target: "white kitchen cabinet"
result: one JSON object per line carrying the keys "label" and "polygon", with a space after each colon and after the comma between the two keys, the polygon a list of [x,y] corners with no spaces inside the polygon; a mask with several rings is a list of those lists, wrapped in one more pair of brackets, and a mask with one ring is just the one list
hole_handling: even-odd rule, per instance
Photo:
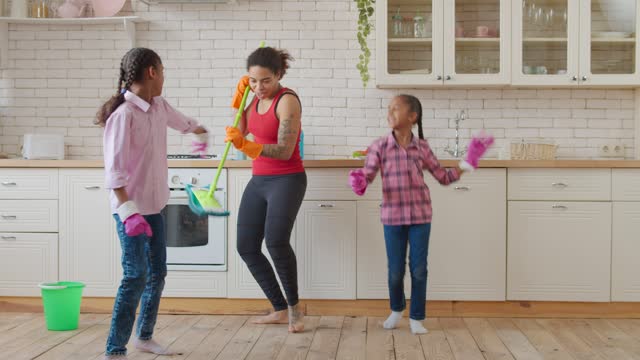
{"label": "white kitchen cabinet", "polygon": [[299,212],[295,229],[300,297],[315,299],[356,299],[356,293],[356,229],[356,202],[352,201],[304,201]]}
{"label": "white kitchen cabinet", "polygon": [[506,288],[506,169],[481,169],[471,174],[464,174],[459,182],[446,186],[441,186],[428,174],[424,174],[431,191],[433,206],[433,217],[429,255],[429,275],[428,298],[434,300],[466,300],[499,301],[505,300]]}
{"label": "white kitchen cabinet", "polygon": [[611,300],[615,302],[635,302],[640,301],[640,280],[637,275],[640,273],[640,263],[637,256],[640,252],[640,243],[638,240],[640,233],[640,202],[613,202],[612,262],[612,267]]}
{"label": "white kitchen cabinet", "polygon": [[619,86],[637,86],[640,82],[640,73],[637,60],[640,53],[637,44],[640,31],[638,19],[640,2],[636,0],[555,0],[549,1],[513,0],[513,85]]}
{"label": "white kitchen cabinet", "polygon": [[508,210],[507,300],[572,301],[591,301],[604,302],[610,300],[611,248],[611,202],[561,202],[539,201],[509,201]]}
{"label": "white kitchen cabinet", "polygon": [[53,233],[58,231],[58,200],[30,200],[0,200],[0,231],[13,232],[48,232]]}
{"label": "white kitchen cabinet", "polygon": [[162,295],[164,297],[199,298],[227,298],[227,272],[169,270],[165,282],[165,286]]}
{"label": "white kitchen cabinet", "polygon": [[0,199],[14,199],[18,200],[27,199],[43,199],[58,200],[58,169],[32,169],[10,168],[0,169]]}
{"label": "white kitchen cabinet", "polygon": [[59,202],[60,208],[59,254],[60,269],[59,274],[61,280],[74,281],[80,281],[86,284],[83,294],[87,296],[100,296],[111,297],[115,296],[122,276],[121,261],[121,252],[114,219],[111,213],[108,193],[104,188],[104,171],[100,169],[60,169],[60,198]]}
{"label": "white kitchen cabinet", "polygon": [[58,235],[46,233],[0,233],[0,296],[40,296],[40,290],[38,284],[44,282],[54,282],[58,280]]}
{"label": "white kitchen cabinet", "polygon": [[[487,0],[480,2],[473,0],[390,0],[376,2],[376,84],[380,87],[448,86],[461,85],[500,85],[509,83],[511,73],[510,56],[511,36],[511,0]],[[425,18],[425,32],[416,36],[414,25],[416,15]]]}
{"label": "white kitchen cabinet", "polygon": [[[485,300],[499,301],[505,299],[506,285],[506,171],[502,169],[482,169],[472,174],[465,174],[459,182],[446,187],[438,184],[428,174],[424,174],[431,191],[434,211],[428,261],[428,285],[427,298],[431,300]],[[383,230],[380,220],[379,201],[363,201],[358,203],[357,237],[358,298],[381,299],[388,297],[386,257]],[[406,296],[410,296],[410,273],[408,268],[405,278]]]}

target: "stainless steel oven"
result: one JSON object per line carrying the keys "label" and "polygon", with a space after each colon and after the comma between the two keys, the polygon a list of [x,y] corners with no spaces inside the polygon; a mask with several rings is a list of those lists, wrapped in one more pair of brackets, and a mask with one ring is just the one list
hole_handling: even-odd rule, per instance
{"label": "stainless steel oven", "polygon": [[[196,185],[206,185],[212,180],[215,174],[215,169],[184,168],[169,168],[169,177],[170,198],[166,207],[162,212],[164,216],[167,242],[167,264],[169,270],[192,270],[215,271],[226,271],[227,233],[227,217],[200,217],[194,214],[189,208],[187,195],[184,190],[186,182]],[[222,205],[226,208],[226,170],[223,169],[215,195]]]}

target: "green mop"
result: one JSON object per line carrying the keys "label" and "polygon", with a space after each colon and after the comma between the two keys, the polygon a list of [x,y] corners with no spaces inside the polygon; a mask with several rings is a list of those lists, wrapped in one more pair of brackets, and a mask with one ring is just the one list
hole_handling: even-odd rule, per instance
{"label": "green mop", "polygon": [[[209,187],[194,187],[190,184],[187,184],[185,190],[187,192],[189,201],[189,208],[196,214],[200,216],[228,216],[229,212],[223,208],[214,195],[217,185],[220,176],[229,151],[232,144],[232,142],[227,142],[223,155],[217,169],[217,172],[213,181]],[[237,127],[242,116],[243,111],[250,91],[250,87],[246,87],[244,92],[243,97],[234,122],[233,127]],[[264,47],[264,41],[260,43],[260,47]]]}

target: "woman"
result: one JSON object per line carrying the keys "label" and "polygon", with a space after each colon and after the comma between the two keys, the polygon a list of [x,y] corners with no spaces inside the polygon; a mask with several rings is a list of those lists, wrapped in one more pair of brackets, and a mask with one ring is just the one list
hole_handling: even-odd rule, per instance
{"label": "woman", "polygon": [[[289,67],[290,55],[285,51],[264,47],[256,50],[247,59],[247,75],[239,81],[233,107],[239,108],[240,99],[248,85],[256,96],[244,112],[239,128],[226,127],[226,141],[231,141],[235,147],[252,159],[253,175],[244,192],[238,213],[237,234],[237,250],[274,308],[274,312],[258,319],[255,323],[270,324],[289,323],[289,332],[300,332],[304,329],[303,316],[299,307],[296,257],[290,245],[290,235],[306,191],[307,179],[299,151],[301,127],[301,104],[296,93],[279,83]],[[260,249],[264,238],[284,290],[285,298],[276,279],[274,270]],[[247,140],[245,136],[250,133],[254,136],[255,142]]]}

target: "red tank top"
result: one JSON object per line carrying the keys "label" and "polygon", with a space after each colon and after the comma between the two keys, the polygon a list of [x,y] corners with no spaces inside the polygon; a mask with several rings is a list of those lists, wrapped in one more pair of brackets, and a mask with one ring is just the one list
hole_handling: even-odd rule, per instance
{"label": "red tank top", "polygon": [[[276,95],[273,100],[269,109],[263,114],[259,114],[258,109],[259,100],[256,100],[254,106],[251,107],[248,122],[248,130],[254,137],[255,142],[262,144],[277,144],[278,132],[280,122],[276,114],[276,108],[282,96],[287,93],[298,97],[292,90],[283,87]],[[304,172],[304,168],[299,149],[300,137],[299,133],[292,156],[287,160],[281,160],[260,156],[253,161],[253,175],[280,175]]]}

